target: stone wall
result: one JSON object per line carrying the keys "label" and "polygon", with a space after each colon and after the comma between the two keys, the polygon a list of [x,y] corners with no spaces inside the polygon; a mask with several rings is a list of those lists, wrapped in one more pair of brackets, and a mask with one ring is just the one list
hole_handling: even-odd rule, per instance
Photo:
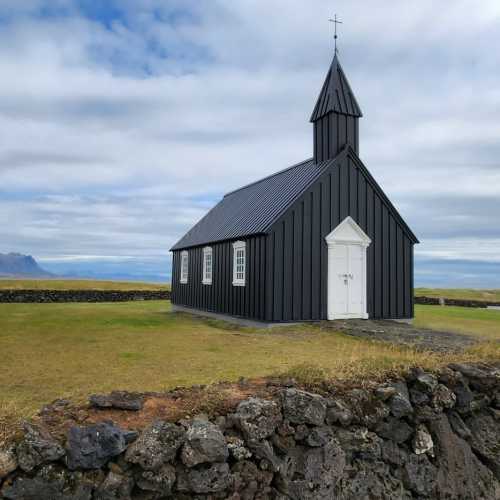
{"label": "stone wall", "polygon": [[166,290],[128,290],[124,291],[116,290],[0,290],[0,303],[44,303],[79,302],[120,302],[142,300],[169,300],[171,292]]}
{"label": "stone wall", "polygon": [[[313,393],[303,390],[292,381],[278,388],[271,399],[249,397],[239,403],[234,412],[211,417],[203,416],[172,422],[158,420],[139,433],[121,428],[109,421],[69,427],[63,440],[57,440],[40,426],[25,424],[24,436],[8,448],[0,449],[0,496],[9,499],[65,500],[116,499],[272,499],[281,500],[334,499],[500,499],[500,370],[493,366],[454,364],[435,375],[415,368],[405,378],[374,386],[370,389],[354,388]],[[115,394],[112,398],[94,397],[94,404],[136,408]]]}
{"label": "stone wall", "polygon": [[430,305],[441,305],[466,307],[477,308],[497,307],[500,306],[499,302],[482,301],[461,299],[442,298],[419,296],[414,298],[415,304]]}

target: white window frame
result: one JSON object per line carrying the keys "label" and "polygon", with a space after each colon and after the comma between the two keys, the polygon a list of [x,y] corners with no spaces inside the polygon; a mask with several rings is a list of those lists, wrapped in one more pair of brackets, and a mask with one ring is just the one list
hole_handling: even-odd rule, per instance
{"label": "white window frame", "polygon": [[[213,276],[213,252],[211,247],[204,247],[203,250],[203,267],[202,284],[207,285],[211,285]],[[207,262],[209,260],[209,268]]]}
{"label": "white window frame", "polygon": [[[233,243],[233,280],[232,282],[233,286],[245,286],[246,270],[246,243],[243,241],[238,241]],[[244,262],[239,262],[237,261],[242,258]],[[243,269],[241,271],[241,265]],[[243,277],[240,276],[243,275]]]}
{"label": "white window frame", "polygon": [[181,254],[180,278],[180,283],[183,284],[187,284],[188,282],[189,270],[189,255],[188,251],[182,251]]}

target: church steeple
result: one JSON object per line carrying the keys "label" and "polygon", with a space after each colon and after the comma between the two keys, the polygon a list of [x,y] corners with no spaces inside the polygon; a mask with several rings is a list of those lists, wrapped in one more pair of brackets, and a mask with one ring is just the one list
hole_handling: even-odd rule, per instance
{"label": "church steeple", "polygon": [[359,146],[359,131],[358,120],[362,113],[338,59],[337,53],[335,55],[310,120],[314,125],[314,160],[318,162],[334,158],[348,143],[358,154]]}

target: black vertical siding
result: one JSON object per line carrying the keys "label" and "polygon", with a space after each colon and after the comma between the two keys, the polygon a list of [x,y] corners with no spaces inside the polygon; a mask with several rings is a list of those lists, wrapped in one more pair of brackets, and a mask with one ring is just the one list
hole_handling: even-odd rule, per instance
{"label": "black vertical siding", "polygon": [[320,162],[329,159],[334,159],[346,145],[350,145],[358,153],[359,139],[358,117],[331,112],[314,122],[313,140],[314,154],[315,161]]}
{"label": "black vertical siding", "polygon": [[316,181],[272,227],[268,239],[268,257],[273,256],[274,260],[266,261],[275,268],[272,277],[273,286],[268,285],[267,290],[274,295],[265,299],[274,304],[271,315],[266,315],[267,320],[282,321],[327,319],[327,248],[325,237],[349,214],[373,241],[367,251],[367,307],[370,318],[409,318],[413,316],[413,243],[406,234],[392,209],[385,200],[379,189],[355,160],[347,157],[332,167]]}
{"label": "black vertical siding", "polygon": [[202,285],[203,257],[203,247],[196,247],[188,249],[189,255],[189,272],[187,284],[180,284],[180,273],[181,251],[173,251],[172,288],[172,303],[207,311],[247,317],[261,320],[265,320],[265,310],[266,236],[260,235],[245,239],[247,264],[246,269],[246,285],[242,287],[236,287],[232,285],[233,242],[228,241],[211,244],[213,260],[213,276],[211,285]]}
{"label": "black vertical siding", "polygon": [[290,321],[327,319],[327,248],[325,237],[349,214],[373,241],[367,251],[367,309],[371,318],[411,318],[414,312],[413,293],[413,242],[405,231],[397,214],[371,177],[355,158],[346,154],[311,185],[279,219],[269,230],[268,234],[245,238],[247,245],[247,275],[245,287],[233,287],[232,282],[232,265],[233,259],[232,240],[212,244],[213,258],[213,285],[202,285],[203,247],[189,248],[189,281],[187,285],[180,284],[180,250],[173,253],[172,303],[204,310],[268,321]]}

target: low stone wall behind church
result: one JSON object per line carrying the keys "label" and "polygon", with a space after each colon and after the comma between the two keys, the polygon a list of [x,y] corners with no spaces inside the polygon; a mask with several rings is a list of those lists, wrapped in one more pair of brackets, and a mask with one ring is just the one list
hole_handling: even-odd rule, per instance
{"label": "low stone wall behind church", "polygon": [[167,290],[128,290],[124,291],[116,290],[0,290],[0,303],[43,303],[88,302],[119,302],[149,300],[170,300],[171,292]]}
{"label": "low stone wall behind church", "polygon": [[500,302],[495,302],[474,300],[460,299],[456,299],[441,297],[440,298],[434,297],[418,296],[414,298],[415,304],[428,305],[456,306],[463,307],[479,308],[496,307],[500,307]]}

